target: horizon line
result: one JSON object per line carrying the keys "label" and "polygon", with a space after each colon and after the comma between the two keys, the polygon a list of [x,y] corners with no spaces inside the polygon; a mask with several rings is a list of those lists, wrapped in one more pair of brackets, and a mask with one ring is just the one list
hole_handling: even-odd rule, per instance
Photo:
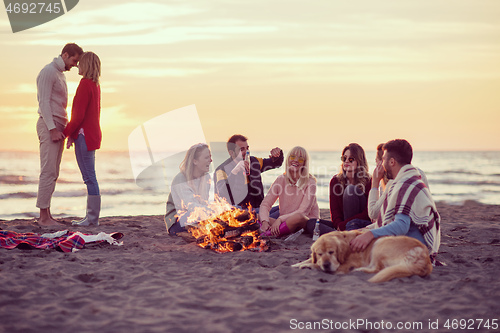
{"label": "horizon line", "polygon": [[[448,149],[426,150],[427,149],[419,150],[415,150],[414,148],[413,152],[473,152],[500,152],[500,149],[496,149],[470,150]],[[7,149],[0,149],[0,153],[39,153],[39,150]],[[105,150],[98,149],[99,152],[106,153],[129,153],[129,150],[109,150],[103,149]],[[308,152],[323,152],[327,153],[332,152],[340,152],[341,149],[337,150],[309,149]],[[254,149],[255,152],[267,152],[267,150]],[[377,151],[372,149],[370,150],[365,150],[365,152],[375,152]],[[165,150],[164,152],[179,152],[177,151],[171,151]]]}

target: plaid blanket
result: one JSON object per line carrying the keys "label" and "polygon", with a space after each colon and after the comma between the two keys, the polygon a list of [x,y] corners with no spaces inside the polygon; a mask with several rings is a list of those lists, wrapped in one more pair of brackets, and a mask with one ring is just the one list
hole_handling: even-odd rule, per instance
{"label": "plaid blanket", "polygon": [[74,248],[78,250],[83,248],[85,244],[84,239],[79,234],[71,232],[59,237],[53,238],[49,238],[43,237],[35,233],[18,233],[11,231],[0,230],[0,248],[13,249],[19,246],[26,246],[38,249],[57,249],[66,252],[72,252]]}
{"label": "plaid blanket", "polygon": [[401,168],[397,176],[391,186],[387,189],[388,193],[382,205],[377,223],[379,227],[386,225],[392,222],[396,214],[404,214],[409,216],[412,223],[416,225],[422,234],[428,246],[433,264],[440,245],[440,218],[429,190],[422,180],[419,171],[410,164]]}
{"label": "plaid blanket", "polygon": [[40,249],[54,249],[66,252],[73,252],[82,249],[86,243],[98,242],[102,242],[106,241],[113,245],[123,245],[123,242],[116,241],[124,236],[122,233],[117,233],[107,234],[103,232],[96,235],[83,234],[79,232],[67,232],[67,230],[61,231],[55,233],[39,235],[35,233],[18,233],[11,231],[0,230],[0,248],[11,249],[18,247],[24,247]]}

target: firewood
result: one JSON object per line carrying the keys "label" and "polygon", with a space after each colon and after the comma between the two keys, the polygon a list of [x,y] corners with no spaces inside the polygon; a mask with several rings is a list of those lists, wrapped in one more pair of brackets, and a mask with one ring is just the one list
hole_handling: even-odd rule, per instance
{"label": "firewood", "polygon": [[224,238],[232,238],[240,236],[240,235],[245,231],[241,229],[243,228],[227,228],[224,233]]}
{"label": "firewood", "polygon": [[239,241],[245,247],[247,247],[251,245],[254,241],[254,237],[252,236],[242,236]]}
{"label": "firewood", "polygon": [[[202,236],[195,240],[199,246],[216,251],[221,252],[231,251],[235,252],[250,247],[252,251],[257,251],[261,252],[269,250],[269,245],[267,241],[262,239],[256,234],[254,236],[247,234],[259,230],[260,226],[259,224],[248,211],[241,211],[241,213],[233,215],[238,222],[235,223],[239,226],[231,226],[228,221],[222,220],[226,217],[222,214],[210,220],[215,224],[211,224],[211,228],[208,232],[208,235]],[[241,235],[246,234],[245,237]]]}
{"label": "firewood", "polygon": [[244,222],[250,219],[250,213],[247,211],[243,211],[242,213],[237,216],[236,215],[236,219],[240,222]]}

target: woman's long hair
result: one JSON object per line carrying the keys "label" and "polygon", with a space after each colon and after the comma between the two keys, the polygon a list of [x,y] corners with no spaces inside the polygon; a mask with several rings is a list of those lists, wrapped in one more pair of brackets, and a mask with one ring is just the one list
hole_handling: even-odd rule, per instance
{"label": "woman's long hair", "polygon": [[[193,161],[199,157],[201,153],[204,149],[209,149],[208,145],[203,143],[199,143],[194,145],[190,147],[180,165],[180,170],[186,178],[189,186],[194,190],[197,195],[202,195],[206,192],[205,190],[208,182],[201,180],[200,183],[200,188],[195,188],[194,183],[194,165]],[[208,198],[204,198],[202,199],[208,200]],[[201,176],[205,177],[206,175]]]}
{"label": "woman's long hair", "polygon": [[81,56],[78,63],[78,67],[82,74],[84,78],[90,79],[98,85],[99,85],[99,80],[101,73],[101,63],[99,57],[95,53],[91,52],[84,52]]}
{"label": "woman's long hair", "polygon": [[[359,144],[355,143],[351,143],[344,148],[341,156],[343,156],[348,149],[357,162],[357,168],[354,174],[354,185],[358,185],[362,187],[364,191],[367,187],[370,181],[371,181],[369,173],[368,166],[365,153],[363,149]],[[347,178],[344,171],[342,162],[339,172],[336,176],[343,187],[347,186]]]}
{"label": "woman's long hair", "polygon": [[289,184],[295,184],[294,180],[292,179],[290,174],[288,171],[290,164],[290,156],[293,155],[297,158],[301,157],[304,158],[304,165],[300,168],[299,173],[299,178],[296,184],[299,189],[304,189],[307,185],[309,181],[309,177],[315,179],[315,177],[309,173],[309,162],[310,158],[305,148],[297,146],[291,149],[287,156],[286,161],[286,166],[284,174]]}
{"label": "woman's long hair", "polygon": [[[384,151],[383,152],[384,143],[382,143],[377,146],[377,152],[376,156],[378,160],[384,160],[382,159],[383,155]],[[387,185],[387,184],[389,180],[386,173],[385,175],[384,173],[383,182],[384,186]]]}

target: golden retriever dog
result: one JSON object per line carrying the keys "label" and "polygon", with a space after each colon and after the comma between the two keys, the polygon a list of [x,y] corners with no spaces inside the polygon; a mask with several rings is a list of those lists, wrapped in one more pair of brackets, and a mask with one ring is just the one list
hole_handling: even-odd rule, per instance
{"label": "golden retriever dog", "polygon": [[367,281],[376,283],[388,281],[395,278],[417,275],[423,277],[432,273],[432,267],[428,250],[419,240],[405,236],[388,236],[374,239],[365,250],[358,252],[351,251],[350,244],[351,240],[365,231],[355,230],[351,231],[335,231],[323,235],[311,245],[311,258],[305,261],[291,266],[301,268],[316,268],[328,273],[347,273],[353,270],[376,274]]}

